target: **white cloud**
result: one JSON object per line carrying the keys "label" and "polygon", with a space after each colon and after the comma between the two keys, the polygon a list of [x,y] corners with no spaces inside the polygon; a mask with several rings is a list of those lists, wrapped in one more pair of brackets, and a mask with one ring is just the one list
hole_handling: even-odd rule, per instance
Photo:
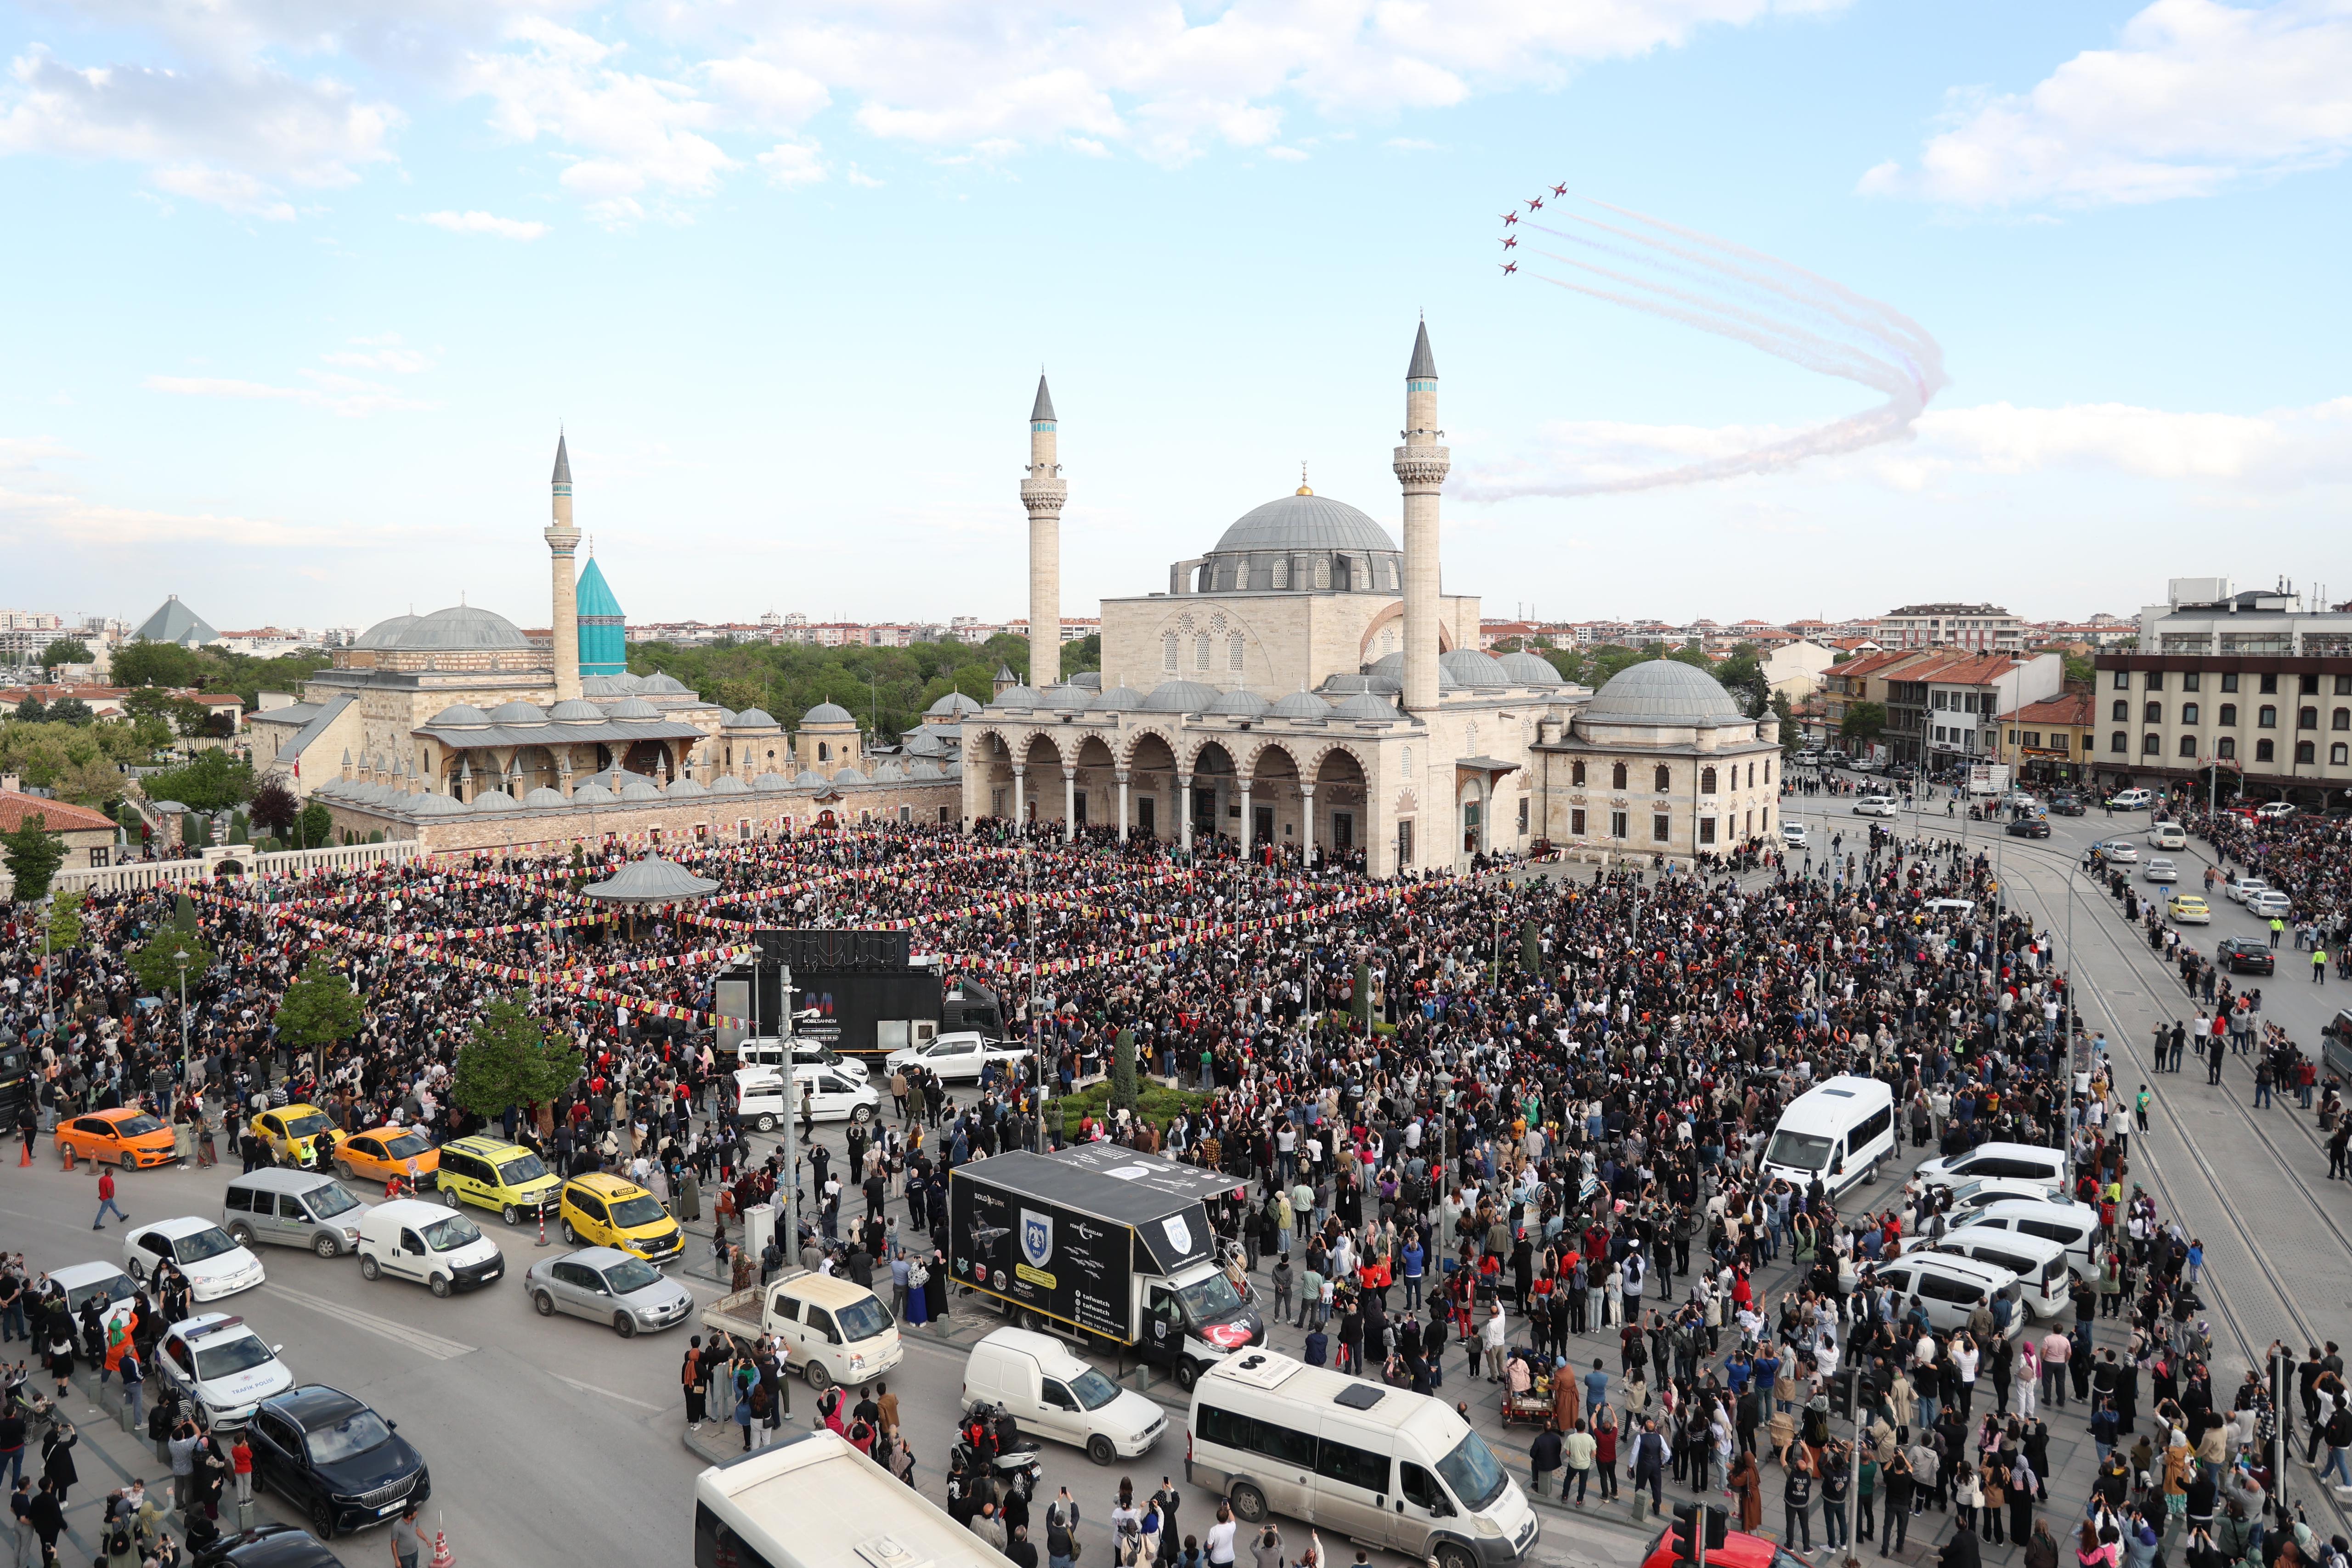
{"label": "white cloud", "polygon": [[1277,145],[1266,149],[1266,156],[1271,159],[1286,162],[1305,162],[1310,157],[1308,152],[1296,146]]}
{"label": "white cloud", "polygon": [[85,455],[68,447],[54,436],[0,437],[0,472],[18,472],[37,470],[45,461]]}
{"label": "white cloud", "polygon": [[1382,143],[1385,147],[1401,152],[1432,152],[1439,150],[1438,143],[1419,138],[1396,137],[1388,139]]}
{"label": "white cloud", "polygon": [[310,386],[285,386],[229,378],[197,378],[152,375],[143,384],[151,390],[179,395],[249,402],[283,402],[321,409],[344,418],[362,418],[383,412],[424,411],[438,408],[439,404],[405,396],[380,384],[320,371],[304,371]]}
{"label": "white cloud", "polygon": [[749,57],[709,61],[702,68],[716,89],[759,124],[793,130],[829,105],[832,98],[823,83],[803,72]]}
{"label": "white cloud", "polygon": [[425,214],[418,221],[452,233],[463,235],[486,235],[516,241],[532,241],[549,233],[550,225],[542,222],[504,218],[484,211],[473,210],[462,212],[446,210]]}
{"label": "white cloud", "polygon": [[302,80],[260,63],[184,70],[142,67],[71,68],[37,46],[13,61],[7,84],[0,87],[0,154],[40,153],[83,160],[122,161],[146,165],[154,184],[171,193],[252,215],[283,221],[295,215],[282,188],[335,189],[356,182],[361,167],[392,159],[388,141],[404,118],[391,105],[364,100],[350,87],[326,78]]}
{"label": "white cloud", "polygon": [[289,524],[279,520],[207,513],[183,514],[104,505],[69,493],[0,488],[0,541],[19,545],[37,542],[44,548],[100,549],[136,546],[184,546],[199,544],[302,549],[351,548],[356,541],[348,530]]}
{"label": "white cloud", "polygon": [[2157,0],[2126,24],[2117,47],[2078,54],[2025,94],[1956,94],[1947,130],[1928,141],[1915,169],[1890,161],[1867,171],[1859,184],[1864,193],[1916,196],[1961,206],[2140,203],[2208,194],[2241,182],[2336,163],[2352,150],[2352,9],[2338,0],[2287,0],[2264,7],[2229,6],[2215,0]]}
{"label": "white cloud", "polygon": [[886,182],[866,173],[853,164],[846,176],[848,182],[851,185],[861,188],[877,189],[882,188]]}
{"label": "white cloud", "polygon": [[756,162],[766,171],[772,183],[781,187],[791,188],[824,182],[828,176],[817,143],[779,142],[768,152],[757,155]]}

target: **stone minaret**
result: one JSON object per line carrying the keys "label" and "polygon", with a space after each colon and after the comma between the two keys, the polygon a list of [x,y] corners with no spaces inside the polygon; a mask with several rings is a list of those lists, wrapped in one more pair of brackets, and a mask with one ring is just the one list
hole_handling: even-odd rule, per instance
{"label": "stone minaret", "polygon": [[563,702],[582,696],[574,557],[581,537],[572,519],[572,484],[565,442],[561,434],[552,475],[552,520],[544,536],[551,550],[552,577],[552,637],[555,680],[555,701]]}
{"label": "stone minaret", "polygon": [[1029,517],[1029,612],[1030,663],[1028,684],[1036,690],[1060,684],[1059,559],[1059,519],[1067,492],[1057,460],[1056,415],[1042,372],[1031,416],[1031,458],[1020,494]]}
{"label": "stone minaret", "polygon": [[1450,465],[1449,450],[1438,443],[1443,433],[1435,427],[1437,374],[1424,321],[1418,331],[1407,373],[1407,426],[1402,433],[1405,444],[1394,450],[1393,468],[1402,488],[1404,580],[1403,633],[1404,706],[1409,712],[1437,706],[1440,683],[1440,490]]}

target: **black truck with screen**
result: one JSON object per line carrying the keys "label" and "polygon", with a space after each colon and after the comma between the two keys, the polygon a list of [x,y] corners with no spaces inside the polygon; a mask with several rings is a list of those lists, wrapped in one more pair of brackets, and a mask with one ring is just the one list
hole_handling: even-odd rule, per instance
{"label": "black truck with screen", "polygon": [[1234,1178],[1105,1143],[1082,1145],[1048,1154],[1008,1153],[955,1166],[950,1173],[950,1272],[958,1281],[994,1299],[1016,1322],[1111,1344],[1165,1369],[1188,1391],[1205,1366],[1266,1338],[1262,1314],[1221,1265],[1205,1204],[1234,1191]]}
{"label": "black truck with screen", "polygon": [[[791,1032],[851,1056],[878,1056],[927,1042],[939,1034],[971,1030],[992,1040],[1005,1036],[1003,1006],[992,989],[967,977],[947,977],[938,958],[910,953],[907,931],[816,930],[761,931],[754,934],[756,962],[727,969],[719,977],[718,1011],[756,1020],[758,1039],[778,1036],[785,1002],[781,993],[781,976],[788,967],[793,984]],[[722,1051],[734,1051],[746,1031],[720,1030],[717,1043]]]}

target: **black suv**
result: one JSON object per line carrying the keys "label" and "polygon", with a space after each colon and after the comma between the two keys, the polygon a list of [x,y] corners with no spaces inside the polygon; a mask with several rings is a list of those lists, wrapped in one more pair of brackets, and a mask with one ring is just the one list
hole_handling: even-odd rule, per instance
{"label": "black suv", "polygon": [[269,1521],[237,1534],[224,1536],[197,1552],[194,1568],[344,1568],[339,1558],[323,1544],[296,1526]]}
{"label": "black suv", "polygon": [[2218,943],[2215,955],[2217,963],[2228,973],[2252,973],[2268,976],[2275,973],[2275,954],[2264,939],[2252,937],[2232,936],[2223,938]]}
{"label": "black suv", "polygon": [[2086,812],[2086,806],[2081,799],[2073,794],[2054,794],[2049,802],[2048,809],[2053,814],[2074,817],[2084,816]]}
{"label": "black suv", "polygon": [[2028,838],[2049,838],[2052,834],[2052,827],[2046,819],[2035,817],[2019,817],[2007,823],[2006,831],[2009,835]]}
{"label": "black suv", "polygon": [[326,1385],[305,1385],[261,1403],[247,1426],[257,1482],[274,1488],[303,1511],[318,1536],[329,1540],[339,1531],[362,1529],[393,1518],[410,1503],[422,1504],[430,1495],[429,1471],[418,1452],[394,1431],[394,1426],[357,1398]]}

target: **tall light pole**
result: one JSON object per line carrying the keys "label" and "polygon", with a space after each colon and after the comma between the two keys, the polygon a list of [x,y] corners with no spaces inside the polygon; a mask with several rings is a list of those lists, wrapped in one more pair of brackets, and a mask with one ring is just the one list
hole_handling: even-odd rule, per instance
{"label": "tall light pole", "polygon": [[188,1016],[185,994],[185,971],[189,956],[184,945],[175,948],[174,955],[178,976],[180,1026],[182,1040],[182,1079],[184,1083],[187,1075],[189,1053]]}

